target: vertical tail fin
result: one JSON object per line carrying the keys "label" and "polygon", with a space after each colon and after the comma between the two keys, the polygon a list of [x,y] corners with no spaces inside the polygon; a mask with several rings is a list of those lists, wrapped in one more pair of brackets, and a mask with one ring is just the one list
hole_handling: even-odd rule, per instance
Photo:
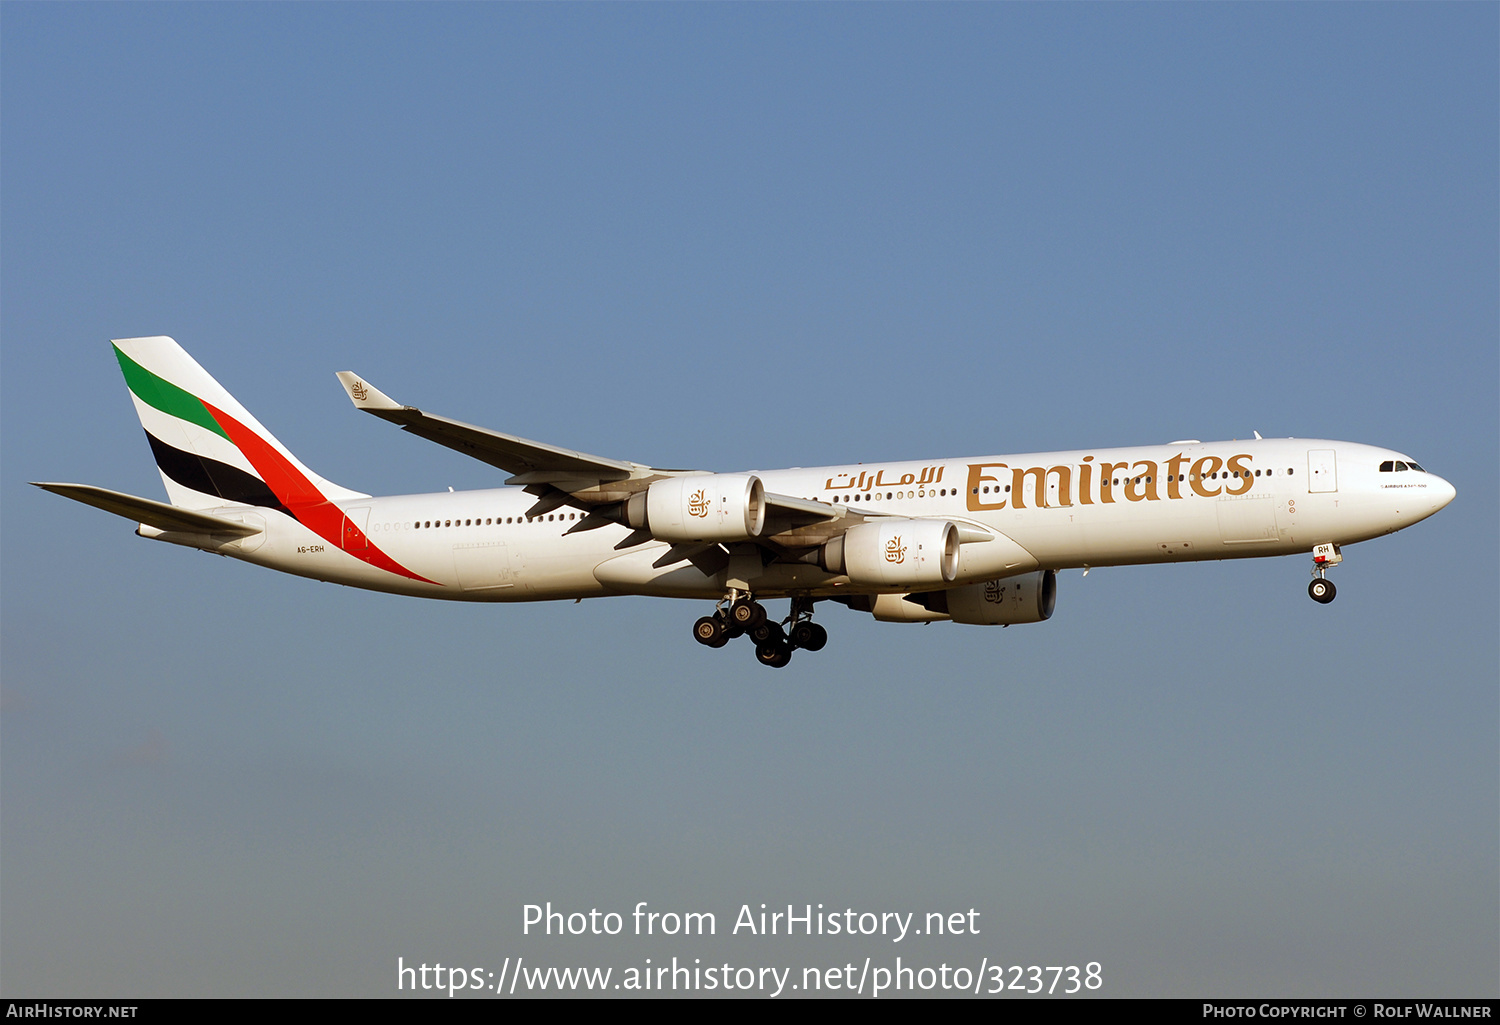
{"label": "vertical tail fin", "polygon": [[309,470],[171,338],[159,336],[116,340],[112,344],[172,504],[187,509],[207,509],[235,503],[264,506],[296,514],[296,509],[324,505],[330,500],[369,497],[335,485]]}

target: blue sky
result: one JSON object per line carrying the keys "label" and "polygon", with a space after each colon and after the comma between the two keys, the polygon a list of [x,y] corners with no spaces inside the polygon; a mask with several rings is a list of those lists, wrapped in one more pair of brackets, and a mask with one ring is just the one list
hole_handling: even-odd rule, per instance
{"label": "blue sky", "polygon": [[[1104,965],[1106,995],[1495,995],[1500,986],[1500,731],[1496,520],[1500,374],[1497,9],[1492,5],[5,5],[0,8],[0,606],[4,700],[0,739],[0,981],[9,995],[394,995],[396,958],[486,967],[508,957],[623,966],[670,955],[822,966],[857,959]],[[313,469],[344,485],[379,494],[497,485],[496,471],[354,412],[332,375],[352,368],[404,402],[520,435],[654,465],[732,469],[1269,435],[1348,439],[1405,450],[1459,489],[1452,507],[1410,531],[1347,549],[1333,606],[1308,602],[1304,558],[1062,574],[1055,618],[1017,629],[888,626],[835,610],[829,647],[778,672],[691,643],[692,603],[631,599],[511,608],[456,607],[334,588],[136,539],[127,523],[25,487],[25,480],[74,480],[163,497],[106,339],[171,334]],[[566,908],[714,910],[725,927],[741,904],[823,903],[878,911],[981,910],[985,932],[905,950],[866,940],[553,940],[521,935],[521,906],[548,900]]]}

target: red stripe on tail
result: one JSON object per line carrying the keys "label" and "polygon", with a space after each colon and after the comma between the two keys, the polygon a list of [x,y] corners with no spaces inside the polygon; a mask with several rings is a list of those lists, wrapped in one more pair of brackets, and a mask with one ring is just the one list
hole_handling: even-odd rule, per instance
{"label": "red stripe on tail", "polygon": [[[365,537],[368,547],[361,549],[346,545],[344,536],[346,519],[342,509],[332,503],[291,463],[269,443],[234,418],[208,403],[203,404],[237,447],[241,450],[274,494],[291,512],[298,521],[332,544],[377,568],[415,580],[442,586],[403,567]],[[350,522],[350,541],[356,540],[362,532]]]}

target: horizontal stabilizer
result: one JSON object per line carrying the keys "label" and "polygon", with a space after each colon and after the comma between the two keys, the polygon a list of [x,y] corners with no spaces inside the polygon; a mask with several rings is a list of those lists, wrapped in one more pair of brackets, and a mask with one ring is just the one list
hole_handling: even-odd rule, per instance
{"label": "horizontal stabilizer", "polygon": [[42,482],[31,482],[34,486],[93,507],[166,531],[242,537],[260,533],[261,529],[239,522],[89,485]]}

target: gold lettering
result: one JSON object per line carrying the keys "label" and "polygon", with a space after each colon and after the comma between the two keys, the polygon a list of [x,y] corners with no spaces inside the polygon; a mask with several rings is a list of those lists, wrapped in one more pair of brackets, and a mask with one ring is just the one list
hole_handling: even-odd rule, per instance
{"label": "gold lettering", "polygon": [[1220,493],[1220,489],[1217,485],[1211,490],[1207,487],[1205,482],[1210,474],[1218,472],[1223,464],[1221,458],[1214,456],[1205,456],[1193,463],[1191,469],[1190,486],[1195,493],[1203,497],[1215,497]]}
{"label": "gold lettering", "polygon": [[[1156,488],[1156,476],[1158,472],[1157,464],[1153,461],[1145,460],[1134,464],[1135,468],[1146,467],[1146,474],[1137,474],[1128,481],[1126,487],[1126,496],[1131,502],[1145,500],[1155,501],[1159,499]],[[1144,488],[1144,493],[1139,489]]]}
{"label": "gold lettering", "polygon": [[1225,494],[1235,496],[1241,495],[1250,490],[1253,484],[1253,471],[1244,464],[1253,458],[1248,454],[1238,454],[1230,457],[1228,464],[1230,471],[1239,473],[1240,479],[1236,483],[1226,487]]}
{"label": "gold lettering", "polygon": [[1092,473],[1093,467],[1091,463],[1093,456],[1084,457],[1084,459],[1080,467],[1079,498],[1082,505],[1094,504],[1091,493],[1092,487]]}
{"label": "gold lettering", "polygon": [[1127,462],[1117,463],[1101,462],[1099,466],[1101,471],[1101,500],[1107,504],[1113,504],[1115,500],[1112,485],[1113,474],[1120,469],[1128,470],[1131,465]]}
{"label": "gold lettering", "polygon": [[[998,483],[1000,479],[983,472],[989,469],[1009,469],[1008,464],[996,463],[992,464],[969,464],[968,485],[966,495],[968,511],[985,511],[1003,509],[1007,501],[1002,497],[998,503],[981,502],[978,490],[984,482]],[[939,469],[939,479],[942,474]]]}
{"label": "gold lettering", "polygon": [[1025,469],[1015,467],[1012,471],[1012,507],[1016,509],[1024,509],[1024,493],[1025,481],[1028,476],[1032,477],[1034,482],[1034,499],[1036,508],[1048,508],[1045,491],[1047,472],[1043,467],[1033,467]]}
{"label": "gold lettering", "polygon": [[1179,453],[1167,461],[1168,475],[1168,497],[1173,500],[1182,498],[1180,488],[1182,477],[1181,465],[1186,459],[1185,455]]}

